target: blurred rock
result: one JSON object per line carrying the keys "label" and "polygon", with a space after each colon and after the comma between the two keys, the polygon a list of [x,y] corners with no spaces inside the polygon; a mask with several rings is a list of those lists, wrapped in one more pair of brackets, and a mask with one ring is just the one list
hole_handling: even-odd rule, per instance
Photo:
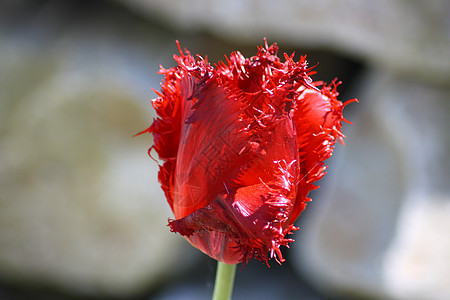
{"label": "blurred rock", "polygon": [[[146,149],[152,144],[150,134],[132,139],[132,135],[146,128],[151,121],[150,86],[158,87],[161,78],[156,73],[159,64],[171,59],[163,45],[168,45],[163,35],[112,14],[84,14],[82,21],[78,20],[79,12],[64,10],[64,3],[56,1],[25,11],[20,11],[21,19],[16,19],[18,11],[9,11],[11,19],[2,18],[0,36],[0,279],[17,285],[38,287],[43,286],[89,296],[126,297],[151,289],[182,270],[190,263],[190,249],[182,238],[171,233],[166,226],[170,211],[156,178],[158,167],[146,154]],[[169,43],[175,48],[173,37]],[[141,38],[144,31],[148,39]]]}
{"label": "blurred rock", "polygon": [[[147,99],[154,96],[148,88],[157,88],[162,77],[156,74],[160,64],[166,67],[174,65],[171,55],[176,51],[175,38],[194,53],[207,54],[212,62],[233,50],[250,50],[252,55],[264,36],[282,47],[316,48],[329,53],[344,53],[349,59],[367,62],[372,71],[349,96],[360,98],[360,104],[348,107],[347,117],[356,124],[345,129],[347,147],[336,147],[329,171],[310,206],[297,224],[302,228],[287,263],[297,260],[295,266],[312,285],[349,300],[357,294],[384,299],[449,299],[449,252],[449,138],[450,30],[449,1],[349,1],[345,2],[319,1],[184,1],[34,1],[18,0],[0,2],[0,280],[16,284],[44,286],[92,296],[123,297],[154,287],[190,264],[193,250],[181,237],[171,234],[165,225],[171,213],[156,180],[157,165],[144,154],[151,142],[149,135],[130,137],[149,125],[153,113]],[[278,280],[276,290],[296,291],[298,279],[289,272],[290,280]],[[125,6],[147,18],[178,30],[172,32],[159,25],[153,26],[124,11]],[[164,289],[161,299],[178,295],[177,286],[186,287],[176,282]],[[273,266],[264,281],[256,280],[241,295],[272,281]],[[212,32],[228,44],[190,34],[194,32]],[[193,269],[186,276],[195,278],[197,270]],[[338,69],[350,69],[346,61]],[[111,11],[104,8],[109,5],[118,5]],[[311,291],[311,299],[321,298]]]}
{"label": "blurred rock", "polygon": [[450,2],[446,0],[434,0],[425,2],[404,0],[360,1],[334,1],[330,0],[310,1],[294,1],[290,0],[272,1],[249,0],[243,1],[196,0],[192,1],[175,0],[171,1],[159,0],[148,1],[143,0],[120,1],[140,13],[161,20],[171,27],[189,31],[194,30],[211,32],[222,38],[239,40],[243,43],[259,44],[264,36],[271,42],[289,43],[299,47],[325,47],[364,59],[377,68],[382,68],[398,73],[412,75],[428,82],[443,84],[450,84],[450,56],[447,51],[450,47]]}
{"label": "blurred rock", "polygon": [[450,129],[448,121],[450,117],[450,90],[432,88],[417,82],[400,78],[384,73],[374,73],[367,76],[360,84],[360,116],[351,119],[356,124],[343,131],[348,135],[345,149],[338,147],[334,163],[330,168],[330,176],[312,205],[314,210],[308,217],[301,220],[302,231],[294,248],[299,270],[316,286],[333,294],[358,294],[379,299],[416,299],[439,300],[450,299],[450,189],[447,182],[450,177]]}

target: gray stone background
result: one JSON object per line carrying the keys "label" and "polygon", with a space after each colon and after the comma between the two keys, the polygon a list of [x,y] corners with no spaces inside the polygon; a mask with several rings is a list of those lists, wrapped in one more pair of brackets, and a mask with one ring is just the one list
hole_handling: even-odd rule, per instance
{"label": "gray stone background", "polygon": [[322,189],[312,194],[313,200],[297,223],[296,243],[284,254],[288,261],[281,266],[272,261],[270,269],[258,262],[253,262],[237,273],[234,299],[420,299],[439,300],[450,299],[450,102],[450,2],[445,0],[417,1],[294,1],[121,0],[111,1],[5,0],[0,2],[0,299],[210,299],[216,263],[194,249],[179,236],[170,233],[166,225],[171,213],[156,180],[157,166],[145,153],[152,141],[150,135],[131,138],[133,134],[147,127],[154,116],[149,100],[156,96],[149,88],[158,88],[162,77],[156,74],[160,64],[171,68],[176,38],[194,54],[208,55],[211,62],[223,59],[223,55],[238,50],[251,57],[266,36],[270,44],[277,41],[282,52],[307,54],[311,65],[319,63],[315,80],[331,81],[335,77],[342,80],[341,101],[356,97],[361,101],[346,108],[346,117],[355,124],[344,128],[346,147],[338,146],[329,162],[329,173],[320,183]]}

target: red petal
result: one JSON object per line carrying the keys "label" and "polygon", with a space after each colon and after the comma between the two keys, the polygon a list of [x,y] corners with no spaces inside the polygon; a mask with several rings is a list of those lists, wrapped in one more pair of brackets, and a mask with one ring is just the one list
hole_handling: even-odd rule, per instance
{"label": "red petal", "polygon": [[298,99],[293,116],[297,133],[297,142],[299,146],[300,174],[296,204],[292,215],[292,219],[296,219],[303,210],[306,204],[300,205],[311,200],[307,196],[310,191],[319,187],[312,184],[321,179],[325,173],[324,161],[330,157],[332,153],[336,139],[341,135],[340,131],[341,125],[343,104],[336,100],[335,93],[333,93],[326,87],[321,91],[310,89],[304,89]]}
{"label": "red petal", "polygon": [[266,261],[268,252],[273,251],[279,255],[279,260],[284,261],[278,248],[282,245],[286,245],[293,240],[283,238],[295,227],[286,225],[291,207],[291,200],[287,198],[274,186],[269,186],[265,184],[259,184],[254,186],[239,188],[234,194],[220,196],[212,203],[181,219],[170,222],[171,229],[185,236],[195,246],[210,256],[226,263],[233,264],[248,260],[254,257],[261,260]]}
{"label": "red petal", "polygon": [[219,86],[214,78],[199,81],[195,88],[193,94],[186,106],[185,121],[182,130],[177,160],[174,209],[175,218],[182,218],[211,203],[219,193],[225,190],[224,182],[226,183],[238,173],[240,165],[247,159],[240,153],[247,143],[246,137],[242,130],[243,124],[236,121],[242,105],[239,98],[226,90],[223,86]]}

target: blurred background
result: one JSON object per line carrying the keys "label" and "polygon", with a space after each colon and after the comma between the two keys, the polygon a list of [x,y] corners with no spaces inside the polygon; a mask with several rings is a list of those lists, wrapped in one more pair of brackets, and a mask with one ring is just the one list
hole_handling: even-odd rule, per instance
{"label": "blurred background", "polygon": [[321,189],[312,194],[313,201],[297,222],[296,243],[283,254],[288,259],[281,267],[273,260],[270,269],[256,260],[238,271],[233,299],[293,299],[314,300],[337,299],[450,299],[450,3],[445,0],[415,1],[310,1],[124,0],[109,1],[41,0],[1,0],[0,5],[0,299],[76,300],[81,299],[209,299],[212,292],[216,263],[191,247],[182,237],[168,232],[167,219],[172,215],[157,181],[157,164],[147,156],[147,148],[152,144],[151,135],[131,136],[149,126],[154,116],[150,102],[162,79],[157,73],[160,64],[167,68],[175,65],[171,55],[177,52],[175,39],[194,54],[207,55],[211,62],[221,60],[232,51],[239,50],[247,57],[254,55],[266,36],[269,43],[277,42],[281,53],[307,54],[310,65],[317,65],[314,80],[342,80],[340,100],[358,98],[360,102],[345,108],[345,116],[355,124],[343,127],[346,146],[338,145],[329,163],[328,175],[320,182]]}

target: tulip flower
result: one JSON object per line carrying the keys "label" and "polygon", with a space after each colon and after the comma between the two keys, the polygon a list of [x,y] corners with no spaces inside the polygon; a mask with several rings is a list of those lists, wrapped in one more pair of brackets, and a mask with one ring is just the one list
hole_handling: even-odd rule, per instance
{"label": "tulip flower", "polygon": [[154,149],[163,163],[160,167],[158,178],[174,216],[169,222],[171,230],[184,236],[191,244],[211,257],[226,264],[246,263],[253,258],[266,262],[272,257],[280,263],[284,261],[279,247],[288,245],[294,240],[287,236],[298,229],[293,225],[310,200],[307,193],[319,187],[315,184],[325,173],[324,161],[331,156],[336,141],[342,141],[341,124],[345,120],[342,112],[345,105],[353,100],[343,103],[337,100],[336,81],[328,85],[312,81],[313,69],[308,66],[305,56],[294,62],[294,55],[284,55],[284,61],[277,56],[278,48],[276,44],[268,46],[266,42],[264,47],[259,47],[256,56],[247,59],[240,52],[234,52],[222,62],[213,66],[200,56],[194,57],[186,50],[174,56],[178,66],[168,69],[161,68],[160,73],[165,76],[158,97],[151,102],[158,116],[150,127],[143,132],[153,133],[154,145],[149,149],[149,153]]}

